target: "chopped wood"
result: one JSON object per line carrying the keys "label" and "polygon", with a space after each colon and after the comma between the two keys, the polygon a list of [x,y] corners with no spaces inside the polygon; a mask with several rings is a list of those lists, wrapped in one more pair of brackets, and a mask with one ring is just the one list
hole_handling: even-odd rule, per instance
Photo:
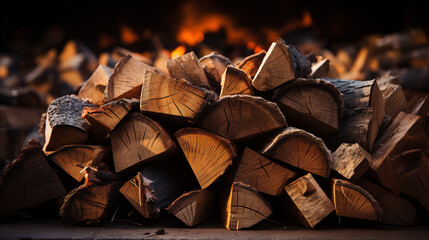
{"label": "chopped wood", "polygon": [[386,115],[389,115],[392,119],[396,117],[398,113],[405,110],[407,106],[407,102],[403,91],[401,86],[400,85],[389,83],[391,84],[386,84],[383,89],[381,87],[380,89],[382,92],[385,103],[385,111]]}
{"label": "chopped wood", "polygon": [[272,212],[271,206],[269,204],[257,191],[248,185],[238,182],[234,182],[227,191],[226,196],[221,203],[221,219],[224,227],[231,230],[235,230],[249,228],[270,216]]}
{"label": "chopped wood", "polygon": [[338,73],[337,73],[335,68],[331,64],[330,60],[326,58],[323,59],[311,65],[311,72],[310,76],[313,78],[331,78],[335,79],[339,77]]}
{"label": "chopped wood", "polygon": [[69,145],[67,146],[63,146],[53,153],[49,154],[47,157],[59,166],[77,181],[81,182],[84,177],[85,173],[82,169],[87,166],[96,168],[102,162],[106,163],[111,157],[111,153],[110,149],[104,146],[84,145]]}
{"label": "chopped wood", "polygon": [[199,224],[208,220],[212,217],[215,204],[216,204],[216,197],[214,191],[207,189],[202,190],[196,190],[189,192],[183,194],[172,203],[170,205],[167,210],[179,219],[188,226],[194,226]]}
{"label": "chopped wood", "polygon": [[181,159],[171,159],[170,161],[158,162],[151,165],[138,173],[135,177],[128,181],[121,187],[120,191],[123,195],[144,218],[156,218],[160,216],[161,211],[165,209],[170,204],[185,191],[191,187],[192,187],[191,180],[192,173],[185,168],[184,162],[178,160]]}
{"label": "chopped wood", "polygon": [[293,166],[323,177],[329,177],[332,164],[332,159],[330,151],[326,147],[322,139],[318,138],[310,133],[300,129],[289,127],[275,137],[265,148],[262,153],[266,155]]}
{"label": "chopped wood", "polygon": [[57,175],[50,166],[40,145],[36,140],[31,140],[26,146],[22,148],[20,157],[9,163],[8,163],[0,173],[0,216],[10,215],[15,213],[20,210],[36,207],[42,203],[58,198],[66,194],[66,191]]}
{"label": "chopped wood", "polygon": [[424,118],[428,118],[429,108],[429,96],[425,96],[424,98],[415,97],[410,101],[408,102],[407,107],[405,111],[407,113],[413,114],[415,115],[419,115]]}
{"label": "chopped wood", "polygon": [[429,189],[429,162],[427,150],[429,147],[429,141],[426,133],[422,130],[420,121],[421,117],[416,115],[408,114],[401,112],[397,116],[374,145],[375,147],[372,155],[371,168],[372,172],[371,177],[383,186],[397,192],[403,193],[417,200],[429,211],[429,193],[427,189]]}
{"label": "chopped wood", "polygon": [[105,103],[105,97],[104,92],[107,85],[109,79],[113,71],[113,69],[103,65],[99,65],[88,80],[84,83],[79,92],[78,96],[82,98],[89,98],[90,102],[96,105],[101,105]]}
{"label": "chopped wood", "polygon": [[342,93],[345,106],[344,114],[339,126],[337,133],[325,140],[332,149],[336,149],[341,143],[357,143],[367,151],[372,152],[372,146],[377,136],[378,130],[383,120],[385,114],[384,109],[384,100],[375,80],[363,81],[344,80],[334,79],[325,79],[332,83]]}
{"label": "chopped wood", "polygon": [[83,185],[71,191],[65,198],[60,210],[60,215],[63,221],[69,224],[85,223],[86,224],[97,224],[105,222],[111,219],[118,205],[120,196],[119,189],[123,184],[120,182],[112,182],[107,184],[97,185]]}
{"label": "chopped wood", "polygon": [[141,92],[142,84],[144,76],[144,72],[147,71],[157,72],[157,70],[151,66],[145,63],[140,61],[136,58],[131,55],[125,55],[119,62],[115,67],[111,76],[110,77],[105,90],[106,101],[108,102],[119,99],[124,98],[139,98]]}
{"label": "chopped wood", "polygon": [[264,91],[271,90],[290,80],[301,77],[304,77],[311,73],[311,65],[307,58],[298,49],[293,46],[285,44],[283,40],[279,38],[276,43],[272,43],[259,68],[253,80],[253,85],[257,90]]}
{"label": "chopped wood", "polygon": [[212,89],[210,83],[206,76],[204,71],[194,52],[192,51],[176,58],[169,60],[166,64],[168,70],[171,77],[177,79],[184,79],[188,81],[192,84],[199,87],[203,87],[208,89]]}
{"label": "chopped wood", "polygon": [[296,173],[270,160],[258,153],[245,146],[239,153],[239,157],[234,162],[228,177],[227,178],[229,182],[242,182],[251,186],[260,192],[276,196],[281,195],[283,191],[283,187],[293,178],[296,177]]}
{"label": "chopped wood", "polygon": [[309,131],[318,135],[319,136],[326,136],[334,133],[338,130],[339,124],[344,112],[344,105],[343,96],[334,85],[327,81],[322,79],[306,79],[300,78],[298,79],[292,80],[275,90],[273,98],[280,108],[287,119],[289,124]]}
{"label": "chopped wood", "polygon": [[93,141],[100,143],[104,142],[108,135],[127,114],[134,108],[138,108],[139,101],[137,100],[120,99],[120,100],[113,101],[105,104],[99,107],[85,107],[82,112],[82,118],[86,120],[90,125],[89,133]]}
{"label": "chopped wood", "polygon": [[199,59],[199,61],[201,65],[204,70],[208,80],[209,80],[211,86],[215,89],[219,91],[221,86],[221,81],[222,75],[224,72],[227,66],[232,65],[230,66],[234,66],[230,59],[216,52],[212,52],[212,53],[203,57]]}
{"label": "chopped wood", "polygon": [[196,117],[208,103],[211,98],[210,93],[185,82],[187,81],[176,80],[164,75],[148,71],[146,71],[144,77],[142,90],[140,100],[140,110],[143,112],[157,113],[170,116],[176,116],[188,119],[192,119]]}
{"label": "chopped wood", "polygon": [[229,95],[241,94],[246,95],[254,95],[254,93],[252,85],[252,81],[247,74],[243,71],[237,68],[230,66],[228,66],[222,75],[221,87],[220,96],[221,97]]}
{"label": "chopped wood", "polygon": [[47,111],[47,115],[45,123],[45,140],[44,151],[50,151],[55,150],[62,146],[73,144],[78,144],[85,143],[88,138],[88,134],[89,124],[80,116],[84,107],[92,107],[94,105],[73,95],[68,95],[56,99],[50,104]]}
{"label": "chopped wood", "polygon": [[236,157],[237,153],[234,145],[228,140],[215,134],[205,130],[196,128],[184,128],[175,133],[175,135],[180,146],[185,155],[187,160],[193,171],[198,181],[201,188],[204,189],[209,186],[225,172],[226,168],[232,164],[232,160]]}
{"label": "chopped wood", "polygon": [[259,52],[251,55],[245,58],[239,63],[237,64],[237,68],[241,69],[242,70],[247,73],[250,78],[253,79],[255,76],[264,58],[265,58],[266,52],[267,51],[263,50]]}
{"label": "chopped wood", "polygon": [[376,200],[364,189],[354,184],[344,180],[337,179],[333,179],[332,182],[331,198],[334,204],[337,217],[338,216],[342,216],[346,217],[362,219],[376,221],[381,221],[383,212]]}
{"label": "chopped wood", "polygon": [[127,115],[117,126],[114,131],[111,132],[111,140],[114,164],[116,173],[127,171],[133,168],[137,169],[142,166],[156,160],[162,159],[166,155],[168,155],[173,152],[176,147],[176,145],[166,130],[157,122],[137,112],[134,112]]}
{"label": "chopped wood", "polygon": [[260,97],[244,95],[236,95],[232,96],[226,96],[207,106],[202,112],[197,120],[197,125],[216,133],[230,140],[237,141],[249,140],[285,127],[287,127],[286,120],[277,105]]}
{"label": "chopped wood", "polygon": [[383,212],[382,218],[381,222],[385,224],[394,225],[415,225],[419,224],[420,220],[420,215],[417,209],[411,202],[400,196],[393,193],[387,189],[372,182],[366,179],[360,179],[357,184],[366,190],[375,198],[377,202],[380,206]]}
{"label": "chopped wood", "polygon": [[309,172],[307,175],[301,177],[284,187],[284,191],[286,192],[285,199],[287,212],[285,214],[291,214],[291,217],[295,217],[300,224],[308,228],[314,228],[317,223],[318,223],[334,211],[334,205]]}
{"label": "chopped wood", "polygon": [[332,155],[333,163],[332,168],[344,177],[350,181],[355,182],[362,177],[365,172],[369,169],[369,164],[371,161],[371,155],[356,143],[354,144],[343,143]]}

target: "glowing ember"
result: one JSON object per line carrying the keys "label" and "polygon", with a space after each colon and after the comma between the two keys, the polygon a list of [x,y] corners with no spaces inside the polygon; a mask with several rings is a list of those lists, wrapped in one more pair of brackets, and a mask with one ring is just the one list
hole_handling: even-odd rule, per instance
{"label": "glowing ember", "polygon": [[183,55],[186,53],[186,47],[183,45],[179,45],[176,49],[171,52],[171,57],[172,59]]}
{"label": "glowing ember", "polygon": [[127,45],[129,45],[134,43],[139,40],[138,39],[139,37],[137,33],[129,27],[127,26],[121,26],[121,42]]}

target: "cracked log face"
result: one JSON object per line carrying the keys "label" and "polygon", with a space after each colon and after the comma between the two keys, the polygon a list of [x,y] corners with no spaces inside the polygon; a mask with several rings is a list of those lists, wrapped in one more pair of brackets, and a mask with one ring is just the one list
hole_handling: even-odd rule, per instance
{"label": "cracked log face", "polygon": [[341,94],[330,82],[320,79],[306,79],[300,78],[289,82],[274,91],[275,93],[274,98],[285,116],[288,120],[289,124],[306,130],[318,135],[319,136],[325,136],[336,132],[344,111],[344,102]]}
{"label": "cracked log face", "polygon": [[106,160],[111,159],[110,155],[111,153],[110,149],[104,146],[84,145],[70,145],[59,148],[57,151],[47,156],[50,159],[59,166],[77,181],[81,182],[86,172],[81,169],[86,166],[95,167],[102,162],[106,162]]}
{"label": "cracked log face", "polygon": [[284,190],[288,196],[285,196],[286,203],[285,207],[289,210],[285,214],[292,214],[300,224],[306,227],[313,228],[318,223],[334,211],[334,205],[321,188],[310,173],[309,173],[302,177],[301,177],[284,187]]}
{"label": "cracked log face", "polygon": [[242,182],[251,186],[260,192],[276,196],[281,195],[283,188],[290,180],[296,176],[295,172],[292,171],[270,160],[249,148],[245,147],[240,153],[238,158],[234,161],[231,172],[226,179],[230,182]]}
{"label": "cracked log face", "polygon": [[376,221],[381,221],[383,212],[374,197],[370,195],[367,191],[360,187],[347,181],[338,179],[333,179],[331,197],[335,207],[336,214],[340,216]]}
{"label": "cracked log face", "polygon": [[248,76],[252,79],[253,79],[257,72],[266,54],[266,52],[267,51],[263,50],[261,52],[251,55],[242,60],[237,66],[237,67],[247,73]]}
{"label": "cracked log face", "polygon": [[256,224],[265,219],[271,215],[272,211],[271,207],[267,201],[263,199],[261,195],[257,191],[251,187],[243,183],[239,182],[234,182],[228,190],[229,191],[225,199],[223,199],[221,211],[222,215],[221,219],[224,226],[228,229],[235,230],[247,228],[251,227]]}
{"label": "cracked log face", "polygon": [[109,79],[113,71],[113,69],[100,64],[91,76],[84,84],[79,91],[78,96],[82,98],[86,98],[90,99],[90,102],[96,105],[102,105],[105,101],[105,97],[104,92],[107,85]]}
{"label": "cracked log face", "polygon": [[83,223],[89,224],[98,223],[108,220],[113,216],[113,214],[117,207],[119,194],[119,189],[123,183],[117,182],[113,182],[108,184],[87,186],[83,185],[73,190],[65,197],[64,202],[61,208],[60,213],[62,220],[70,224]]}
{"label": "cracked log face", "polygon": [[167,209],[169,213],[175,216],[188,226],[194,226],[200,223],[207,221],[213,214],[214,207],[216,203],[216,196],[213,191],[208,189],[202,190],[196,190],[186,193],[182,195],[173,202]]}
{"label": "cracked log face", "polygon": [[234,66],[233,62],[231,62],[231,60],[224,56],[216,52],[212,52],[212,53],[203,57],[199,59],[199,61],[201,65],[204,70],[208,80],[209,80],[211,86],[218,91],[220,90],[221,81],[222,75],[227,67],[228,66]]}
{"label": "cracked log face", "polygon": [[144,77],[140,101],[140,110],[143,112],[147,112],[163,114],[165,116],[175,116],[188,119],[193,119],[207,104],[210,98],[209,93],[186,82],[181,80],[176,80],[161,74],[146,71]]}
{"label": "cracked log face", "polygon": [[322,139],[318,138],[312,134],[300,129],[292,128],[288,128],[275,137],[272,142],[268,144],[263,153],[280,161],[282,161],[293,166],[323,177],[329,177],[332,164],[332,159],[330,151],[326,147]]}
{"label": "cracked log face", "polygon": [[286,120],[276,104],[259,97],[243,95],[235,95],[233,96],[226,96],[217,101],[207,106],[202,112],[200,116],[197,120],[197,125],[216,133],[230,140],[237,141],[242,141],[249,140],[285,127],[287,127]]}
{"label": "cracked log face", "polygon": [[211,185],[215,180],[225,172],[226,168],[232,164],[232,160],[237,155],[235,147],[230,141],[208,131],[196,128],[185,128],[175,133],[176,138],[188,161],[202,189],[204,189]]}
{"label": "cracked log face", "polygon": [[224,72],[222,76],[220,96],[221,97],[229,95],[241,94],[248,95],[254,95],[253,88],[253,87],[251,83],[252,81],[247,74],[243,71],[237,68],[230,66],[228,66]]}
{"label": "cracked log face", "polygon": [[124,118],[111,134],[111,141],[115,171],[120,172],[125,171],[133,167],[138,168],[138,167],[155,160],[160,159],[164,156],[172,152],[176,147],[174,142],[166,131],[162,126],[153,120],[137,112],[133,112]]}

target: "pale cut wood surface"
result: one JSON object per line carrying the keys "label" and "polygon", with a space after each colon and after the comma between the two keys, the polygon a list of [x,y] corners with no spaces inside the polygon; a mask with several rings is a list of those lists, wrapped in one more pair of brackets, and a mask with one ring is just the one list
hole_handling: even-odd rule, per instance
{"label": "pale cut wood surface", "polygon": [[243,71],[237,68],[230,66],[228,66],[222,75],[220,97],[226,96],[229,95],[241,94],[248,95],[254,95],[253,87],[251,81],[252,83],[252,81],[247,74]]}
{"label": "pale cut wood surface", "polygon": [[105,97],[104,92],[107,85],[109,79],[113,71],[113,69],[103,65],[99,65],[96,70],[92,73],[91,77],[85,82],[79,91],[78,96],[82,98],[86,98],[90,99],[90,102],[96,105],[102,105],[105,101]]}
{"label": "pale cut wood surface", "polygon": [[263,50],[258,53],[253,54],[245,58],[239,63],[237,64],[237,68],[241,69],[242,70],[247,73],[250,78],[253,79],[257,72],[266,54],[266,52],[267,51]]}

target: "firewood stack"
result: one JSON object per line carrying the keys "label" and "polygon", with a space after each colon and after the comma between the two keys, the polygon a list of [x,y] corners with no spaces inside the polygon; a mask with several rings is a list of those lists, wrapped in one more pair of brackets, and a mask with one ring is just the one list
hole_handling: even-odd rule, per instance
{"label": "firewood stack", "polygon": [[[407,103],[397,78],[386,75],[376,80],[357,80],[339,79],[339,76],[360,76],[359,62],[347,74],[326,58],[305,56],[299,49],[279,39],[266,51],[247,57],[237,64],[216,52],[198,59],[194,51],[165,62],[168,73],[164,73],[130,52],[126,52],[113,68],[103,65],[93,68],[93,73],[82,85],[77,95],[67,95],[53,99],[43,117],[40,127],[44,142],[31,141],[18,158],[5,166],[0,175],[0,216],[4,217],[47,202],[60,199],[62,219],[68,223],[101,223],[132,215],[124,210],[132,208],[133,213],[144,219],[162,218],[168,212],[189,227],[206,221],[216,220],[227,229],[249,228],[263,220],[292,221],[312,229],[322,222],[338,225],[338,219],[359,219],[363,221],[395,225],[416,225],[429,210],[429,141],[427,129],[428,100],[423,98]],[[72,46],[68,46],[71,50],[62,54],[64,62],[62,79],[73,87],[80,84],[74,62],[78,60]],[[356,61],[364,61],[367,49],[362,49]],[[387,56],[377,64],[389,64]],[[35,82],[38,77],[27,77],[29,83]],[[388,44],[378,40],[379,49]]]}

